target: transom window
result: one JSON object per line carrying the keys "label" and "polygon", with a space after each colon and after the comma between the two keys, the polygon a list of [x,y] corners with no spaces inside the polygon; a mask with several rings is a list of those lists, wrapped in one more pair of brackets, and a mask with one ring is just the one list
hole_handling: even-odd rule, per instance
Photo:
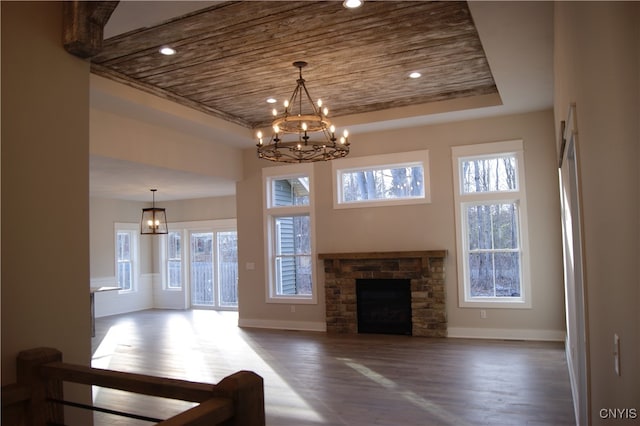
{"label": "transom window", "polygon": [[334,208],[369,207],[380,205],[411,204],[430,202],[429,173],[429,163],[428,150],[335,160],[332,163],[335,185]]}
{"label": "transom window", "polygon": [[456,225],[458,241],[458,261],[460,306],[510,307],[530,307],[526,221],[526,196],[524,188],[524,170],[522,141],[513,141],[452,148],[454,171],[456,210]]}
{"label": "transom window", "polygon": [[316,298],[314,280],[313,193],[311,189],[312,175],[312,168],[305,164],[262,169],[265,186],[265,214],[267,254],[267,301],[287,303],[295,302],[302,303],[316,303]]}

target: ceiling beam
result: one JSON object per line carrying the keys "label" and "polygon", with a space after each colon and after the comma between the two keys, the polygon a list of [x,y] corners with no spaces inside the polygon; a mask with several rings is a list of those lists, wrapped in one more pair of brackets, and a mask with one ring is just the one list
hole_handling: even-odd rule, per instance
{"label": "ceiling beam", "polygon": [[103,38],[103,31],[105,26],[119,2],[117,1],[65,1],[63,4],[63,43],[64,47],[69,53],[82,58],[90,58],[98,53],[102,50]]}

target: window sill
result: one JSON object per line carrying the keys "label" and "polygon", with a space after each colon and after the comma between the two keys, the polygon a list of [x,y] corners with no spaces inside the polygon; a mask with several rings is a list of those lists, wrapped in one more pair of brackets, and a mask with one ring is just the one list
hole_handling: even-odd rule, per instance
{"label": "window sill", "polygon": [[267,298],[266,303],[282,304],[317,304],[317,299],[313,296],[273,296]]}
{"label": "window sill", "polygon": [[400,206],[413,205],[428,204],[432,203],[429,197],[416,197],[414,198],[403,198],[380,200],[365,200],[342,202],[334,202],[334,209],[368,208],[371,207]]}
{"label": "window sill", "polygon": [[459,301],[459,308],[480,308],[503,309],[531,309],[531,302],[524,300],[519,300],[507,301],[503,299],[491,298],[484,299],[464,300]]}

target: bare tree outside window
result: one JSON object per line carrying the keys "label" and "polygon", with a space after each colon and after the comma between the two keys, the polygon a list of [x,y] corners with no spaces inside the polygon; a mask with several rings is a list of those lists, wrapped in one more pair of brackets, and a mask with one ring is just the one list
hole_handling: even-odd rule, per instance
{"label": "bare tree outside window", "polygon": [[347,202],[367,200],[393,199],[417,197],[424,197],[424,174],[422,166],[384,168],[350,171],[345,171],[342,175],[343,186],[342,187],[343,201]]}
{"label": "bare tree outside window", "polygon": [[[519,228],[518,221],[518,206],[516,202],[500,203],[496,202],[474,203],[465,203],[465,215],[467,234],[468,269],[470,297],[520,297],[521,293]],[[513,155],[496,156],[470,159],[461,162],[462,186],[461,190],[463,194],[500,193],[518,191],[518,183],[517,158]]]}
{"label": "bare tree outside window", "polygon": [[470,287],[472,297],[520,297],[520,284],[519,245],[517,219],[517,213],[515,204],[483,204],[467,206],[467,217]]}

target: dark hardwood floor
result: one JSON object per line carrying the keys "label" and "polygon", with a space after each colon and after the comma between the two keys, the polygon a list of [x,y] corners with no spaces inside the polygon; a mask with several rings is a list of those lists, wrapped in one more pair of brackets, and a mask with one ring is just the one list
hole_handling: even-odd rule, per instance
{"label": "dark hardwood floor", "polygon": [[[93,363],[95,367],[197,381],[214,383],[239,370],[252,370],[264,377],[267,424],[275,426],[332,425],[366,426],[471,425],[575,425],[567,367],[562,343],[452,339],[436,339],[388,335],[341,335],[321,333],[237,328],[237,313],[200,310],[190,311],[170,311],[153,310],[96,319],[96,336],[93,340]],[[187,408],[187,404],[94,388],[94,404],[163,419]],[[150,423],[104,414],[95,414],[95,425],[146,425]]]}

